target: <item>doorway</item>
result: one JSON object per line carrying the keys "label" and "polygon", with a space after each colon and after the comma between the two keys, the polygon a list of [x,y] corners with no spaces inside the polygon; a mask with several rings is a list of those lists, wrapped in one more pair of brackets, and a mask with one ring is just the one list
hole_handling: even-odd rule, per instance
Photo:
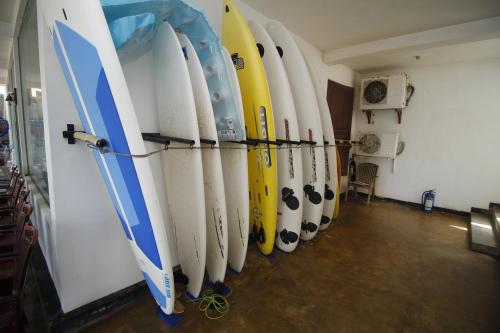
{"label": "doorway", "polygon": [[[329,79],[328,83],[327,100],[334,127],[335,137],[337,141],[351,141],[351,133],[354,97],[354,88],[346,86]],[[352,145],[348,143],[341,143],[337,146],[339,151],[341,166],[341,176],[347,176],[348,165],[349,161],[349,152]]]}

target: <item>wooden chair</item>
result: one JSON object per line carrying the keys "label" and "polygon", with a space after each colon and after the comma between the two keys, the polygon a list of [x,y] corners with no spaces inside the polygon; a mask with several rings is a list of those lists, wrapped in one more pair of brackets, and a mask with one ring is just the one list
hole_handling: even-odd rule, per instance
{"label": "wooden chair", "polygon": [[4,166],[9,159],[10,161],[10,157],[12,149],[9,147],[3,147],[1,151],[0,152],[0,166]]}
{"label": "wooden chair", "polygon": [[31,251],[38,238],[38,231],[33,225],[27,224],[24,229],[20,244],[17,251],[10,254],[0,254],[0,332],[17,332],[22,331],[24,314],[22,300],[22,293]]}
{"label": "wooden chair", "polygon": [[0,195],[0,210],[4,209],[13,208],[15,207],[20,193],[25,181],[24,178],[20,177],[17,181],[12,191],[9,191],[8,194],[4,195]]}
{"label": "wooden chair", "polygon": [[0,224],[0,254],[17,251],[26,223],[28,223],[31,214],[33,210],[33,206],[31,204],[24,202],[20,208],[18,213],[16,212],[13,223],[9,224]]}
{"label": "wooden chair", "polygon": [[19,171],[15,170],[11,175],[9,179],[4,181],[0,182],[0,195],[4,195],[8,193],[10,191],[12,191],[18,180],[21,176]]}
{"label": "wooden chair", "polygon": [[350,187],[354,187],[355,195],[357,195],[357,187],[368,188],[368,194],[367,205],[370,205],[371,197],[374,193],[375,185],[376,176],[377,178],[378,165],[371,163],[360,163],[356,170],[356,178],[353,182],[348,174],[348,184],[346,193],[345,197],[345,201],[349,200],[348,199],[348,195]]}
{"label": "wooden chair", "polygon": [[1,177],[0,178],[0,185],[2,185],[9,184],[17,170],[17,166],[15,165],[13,165],[8,171],[6,174]]}
{"label": "wooden chair", "polygon": [[28,197],[30,192],[27,187],[23,187],[21,190],[16,203],[15,207],[0,209],[0,228],[2,228],[2,225],[6,225],[14,223],[16,217],[14,216],[19,212],[20,212],[24,203],[27,202]]}

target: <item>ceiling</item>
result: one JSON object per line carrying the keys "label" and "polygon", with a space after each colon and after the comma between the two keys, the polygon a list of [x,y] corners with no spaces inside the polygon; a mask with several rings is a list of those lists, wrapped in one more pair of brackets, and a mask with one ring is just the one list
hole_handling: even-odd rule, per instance
{"label": "ceiling", "polygon": [[279,20],[290,30],[322,51],[324,62],[328,65],[343,64],[358,72],[370,72],[376,70],[403,67],[422,66],[500,57],[500,0],[306,0],[241,0],[269,18]]}
{"label": "ceiling", "polygon": [[[324,52],[334,53],[338,50],[343,50],[369,43],[405,35],[411,37],[416,33],[496,16],[500,16],[500,0],[293,0],[243,0],[253,8],[270,18],[279,20],[293,32]],[[422,45],[420,49],[414,48],[411,52],[402,48],[397,52],[388,52],[344,59],[340,62],[358,71],[365,71],[377,68],[418,64],[413,60],[415,55],[421,55],[420,64],[430,64],[432,59],[439,62],[449,57],[458,61],[461,55],[465,59],[500,56],[495,43],[499,39],[490,39],[489,42],[475,44],[471,42],[469,47],[462,45],[464,41],[458,41],[453,45],[439,47]],[[0,84],[5,83],[16,18],[20,0],[0,0]],[[437,53],[428,53],[433,50]]]}
{"label": "ceiling", "polygon": [[15,27],[15,23],[17,15],[17,10],[19,6],[19,0],[0,0],[0,84],[4,84],[6,80],[7,70],[11,48]]}
{"label": "ceiling", "polygon": [[384,53],[380,54],[375,54],[368,57],[362,57],[349,59],[343,62],[343,64],[361,73],[367,73],[380,72],[389,69],[424,66],[448,64],[479,60],[492,59],[500,59],[500,38],[491,39],[457,44],[431,48],[414,51],[398,51],[391,54]]}
{"label": "ceiling", "polygon": [[500,0],[306,0],[243,0],[249,5],[270,18],[279,20],[293,32],[321,50],[326,51],[367,42],[448,26],[500,15]]}

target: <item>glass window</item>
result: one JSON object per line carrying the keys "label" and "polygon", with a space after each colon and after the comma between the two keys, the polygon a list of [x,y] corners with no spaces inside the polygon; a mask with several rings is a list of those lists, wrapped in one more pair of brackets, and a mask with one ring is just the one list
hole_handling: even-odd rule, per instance
{"label": "glass window", "polygon": [[20,161],[20,155],[18,135],[17,113],[15,104],[12,102],[7,103],[6,112],[6,119],[8,120],[10,129],[9,130],[9,142],[11,150],[11,161],[14,165],[21,166]]}
{"label": "glass window", "polygon": [[[12,164],[17,165],[22,170],[21,161],[19,139],[19,134],[18,117],[16,105],[14,102],[5,102],[4,109],[5,118],[8,120],[10,129],[9,132],[9,140],[10,148],[12,149],[11,154],[11,160]],[[13,78],[13,72],[11,67],[8,71],[8,79],[6,92],[10,92],[14,91]]]}
{"label": "glass window", "polygon": [[46,166],[46,159],[42,110],[40,70],[38,44],[36,1],[30,0],[26,9],[18,39],[19,45],[19,49],[21,80],[21,91],[18,91],[22,97],[25,127],[28,173],[48,203],[48,186]]}

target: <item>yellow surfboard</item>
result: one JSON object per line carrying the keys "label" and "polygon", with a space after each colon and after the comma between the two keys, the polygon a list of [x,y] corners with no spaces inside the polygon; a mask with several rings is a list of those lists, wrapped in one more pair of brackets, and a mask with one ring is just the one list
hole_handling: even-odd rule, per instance
{"label": "yellow surfboard", "polygon": [[229,52],[236,68],[242,96],[247,137],[249,142],[256,138],[261,142],[256,146],[248,146],[248,157],[250,208],[250,220],[252,224],[252,230],[257,239],[257,243],[262,253],[267,255],[272,252],[275,239],[277,216],[277,183],[276,150],[274,146],[264,142],[275,141],[275,134],[271,101],[266,76],[257,46],[249,27],[232,0],[224,0],[223,17],[222,42]]}
{"label": "yellow surfboard", "polygon": [[337,175],[338,179],[335,193],[337,194],[335,197],[335,206],[333,215],[333,219],[335,222],[338,218],[340,211],[340,194],[341,174],[341,166],[340,157],[338,149],[336,149],[337,159]]}

